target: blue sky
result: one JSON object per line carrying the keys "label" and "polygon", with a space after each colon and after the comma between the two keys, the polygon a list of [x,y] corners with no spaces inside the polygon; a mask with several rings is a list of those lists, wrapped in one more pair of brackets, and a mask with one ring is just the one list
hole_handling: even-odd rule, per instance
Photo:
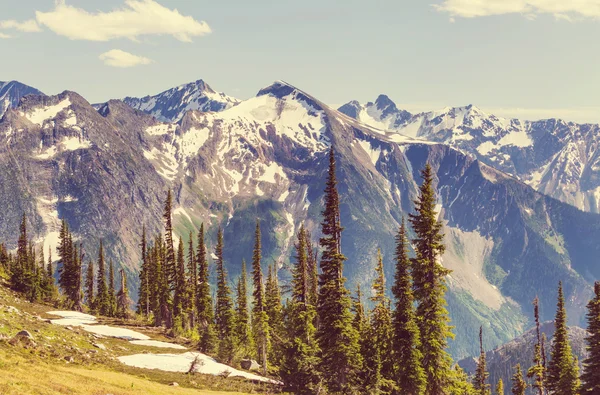
{"label": "blue sky", "polygon": [[[453,0],[291,1],[113,0],[98,2],[71,0],[56,3],[51,0],[29,0],[4,6],[0,21],[0,80],[19,80],[52,95],[67,89],[77,91],[93,103],[126,96],[142,96],[202,78],[216,90],[244,99],[252,96],[261,88],[278,79],[286,80],[331,105],[340,105],[352,99],[366,102],[385,92],[401,107],[415,111],[470,104],[500,115],[532,119],[555,116],[572,120],[600,122],[600,96],[596,94],[600,81],[600,53],[596,45],[600,30],[600,0],[557,1],[553,0]],[[127,23],[118,22],[125,15]]]}

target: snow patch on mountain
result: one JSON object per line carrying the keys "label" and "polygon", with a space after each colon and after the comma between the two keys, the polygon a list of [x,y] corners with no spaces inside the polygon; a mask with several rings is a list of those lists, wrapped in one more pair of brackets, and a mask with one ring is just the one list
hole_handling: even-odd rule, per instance
{"label": "snow patch on mountain", "polygon": [[63,110],[71,105],[71,100],[67,97],[58,103],[54,105],[46,106],[39,107],[31,109],[26,112],[21,112],[21,115],[28,119],[31,122],[40,126],[42,126],[45,121],[53,118],[57,116]]}

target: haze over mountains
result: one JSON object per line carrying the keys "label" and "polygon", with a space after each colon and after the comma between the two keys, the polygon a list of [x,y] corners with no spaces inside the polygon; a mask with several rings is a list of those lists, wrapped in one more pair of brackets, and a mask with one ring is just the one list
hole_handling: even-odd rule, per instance
{"label": "haze over mountains", "polygon": [[92,259],[101,238],[110,256],[126,269],[135,296],[139,256],[138,245],[144,223],[152,234],[162,230],[162,204],[168,188],[174,189],[176,234],[185,238],[203,222],[210,228],[211,249],[218,225],[224,228],[226,261],[231,275],[236,277],[243,258],[250,259],[255,218],[260,218],[263,229],[264,265],[276,261],[285,280],[293,252],[293,236],[303,221],[317,240],[329,145],[334,144],[338,161],[344,253],[348,258],[345,269],[349,287],[370,287],[378,247],[382,250],[389,285],[392,277],[394,237],[402,217],[410,213],[420,180],[419,170],[429,161],[435,170],[441,219],[445,222],[447,250],[442,263],[454,271],[449,278],[449,307],[459,340],[450,345],[455,357],[477,354],[476,335],[481,322],[487,327],[487,347],[504,343],[528,328],[531,300],[539,294],[544,320],[553,317],[556,285],[564,281],[572,324],[580,322],[594,279],[600,278],[599,247],[600,230],[597,143],[598,125],[582,125],[556,120],[530,122],[497,118],[470,106],[414,115],[400,109],[383,94],[373,103],[351,102],[336,110],[301,90],[280,80],[260,90],[255,97],[242,101],[216,92],[201,80],[151,96],[110,101],[94,107],[77,93],[67,91],[55,96],[45,96],[23,85],[2,95],[8,108],[0,121],[0,211],[5,213],[0,222],[0,237],[15,247],[21,213],[27,213],[34,236],[47,248],[56,245],[59,220],[65,219]]}

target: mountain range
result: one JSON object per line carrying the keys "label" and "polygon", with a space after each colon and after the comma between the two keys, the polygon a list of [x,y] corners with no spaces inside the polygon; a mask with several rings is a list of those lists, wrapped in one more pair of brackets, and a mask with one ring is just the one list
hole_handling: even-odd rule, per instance
{"label": "mountain range", "polygon": [[[66,91],[56,96],[27,95],[6,111],[0,122],[0,239],[15,247],[21,213],[27,213],[33,237],[46,249],[57,245],[59,220],[66,219],[90,260],[95,258],[101,238],[109,257],[125,268],[135,297],[140,256],[138,249],[143,224],[152,234],[162,230],[162,207],[168,188],[173,189],[175,233],[186,240],[203,222],[209,229],[209,248],[213,247],[218,226],[224,229],[226,263],[232,279],[239,274],[242,260],[251,258],[255,218],[261,219],[264,265],[276,262],[282,282],[288,278],[295,233],[303,222],[317,242],[329,146],[334,145],[338,166],[344,253],[348,258],[345,269],[349,289],[371,287],[378,248],[382,251],[387,279],[393,278],[394,237],[402,218],[411,213],[420,182],[420,170],[427,162],[433,166],[447,249],[441,263],[454,271],[449,277],[448,306],[457,335],[450,348],[455,358],[478,354],[477,331],[482,322],[487,330],[486,347],[490,349],[519,335],[530,326],[530,301],[539,294],[543,319],[552,319],[557,281],[563,280],[572,324],[581,322],[593,280],[600,278],[599,252],[600,216],[589,206],[569,200],[563,188],[569,175],[583,202],[593,202],[586,185],[594,180],[591,152],[577,177],[571,173],[572,165],[562,153],[570,144],[591,145],[597,125],[579,125],[564,129],[548,125],[572,125],[559,121],[520,122],[488,116],[471,106],[415,115],[398,109],[386,95],[365,106],[353,101],[336,110],[303,91],[281,80],[259,90],[255,97],[242,101],[219,94],[201,80],[148,97],[113,100],[93,106],[77,93]],[[529,179],[536,159],[542,165],[552,157],[536,185]]]}

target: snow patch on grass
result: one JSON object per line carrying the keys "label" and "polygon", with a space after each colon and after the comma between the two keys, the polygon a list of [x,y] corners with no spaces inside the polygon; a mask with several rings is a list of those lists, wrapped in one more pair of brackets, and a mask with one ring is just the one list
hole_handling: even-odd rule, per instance
{"label": "snow patch on grass", "polygon": [[129,343],[136,345],[145,346],[149,346],[161,348],[183,349],[187,349],[186,348],[180,345],[171,343],[153,340],[133,340]]}
{"label": "snow patch on grass", "polygon": [[228,377],[242,377],[252,380],[276,384],[280,384],[279,382],[265,377],[235,369],[227,365],[219,363],[214,359],[204,354],[197,352],[189,352],[180,354],[138,354],[118,357],[119,361],[129,366],[148,369],[154,369],[171,372],[188,372],[194,360],[197,358],[198,362],[194,370],[197,373],[213,375],[219,375],[229,373]]}

